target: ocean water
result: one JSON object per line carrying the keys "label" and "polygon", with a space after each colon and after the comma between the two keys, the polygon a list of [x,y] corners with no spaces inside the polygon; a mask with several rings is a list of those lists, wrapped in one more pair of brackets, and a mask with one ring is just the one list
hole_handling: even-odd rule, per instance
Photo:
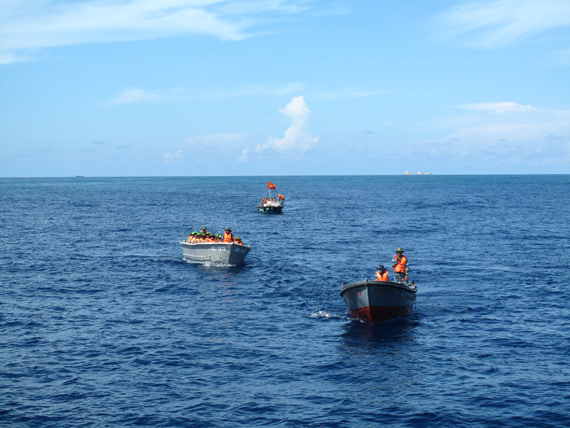
{"label": "ocean water", "polygon": [[[570,175],[554,176],[415,176],[0,179],[0,426],[4,427],[426,427],[570,427]],[[371,325],[350,318],[339,292],[342,284],[373,277],[378,263],[388,265],[397,246],[403,246],[410,263],[410,276],[418,285],[417,304],[412,316]],[[184,263],[179,242],[202,226],[219,233],[228,225],[253,248],[243,265],[231,268]],[[283,215],[260,215],[254,206],[265,193],[268,179],[286,199]]]}

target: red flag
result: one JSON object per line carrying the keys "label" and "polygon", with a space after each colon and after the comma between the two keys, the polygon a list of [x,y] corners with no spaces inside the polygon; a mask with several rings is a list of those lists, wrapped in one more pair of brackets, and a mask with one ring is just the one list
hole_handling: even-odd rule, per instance
{"label": "red flag", "polygon": [[272,183],[268,182],[267,183],[267,188],[270,189],[276,189],[276,185]]}

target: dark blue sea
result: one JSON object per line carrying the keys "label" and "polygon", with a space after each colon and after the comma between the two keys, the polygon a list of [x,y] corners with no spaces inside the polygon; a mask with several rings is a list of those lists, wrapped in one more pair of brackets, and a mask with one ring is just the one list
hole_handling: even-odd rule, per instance
{"label": "dark blue sea", "polygon": [[[0,427],[514,427],[570,427],[570,175],[534,176],[429,176],[240,177],[0,179]],[[339,292],[342,284],[373,277],[379,262],[388,266],[397,246],[402,246],[410,262],[410,278],[418,284],[417,304],[412,316],[371,325],[350,318]],[[253,248],[242,266],[216,267],[183,262],[180,241],[203,226],[220,234],[227,225]],[[266,181],[272,181],[286,198],[283,215],[259,215],[255,205],[266,193]]]}

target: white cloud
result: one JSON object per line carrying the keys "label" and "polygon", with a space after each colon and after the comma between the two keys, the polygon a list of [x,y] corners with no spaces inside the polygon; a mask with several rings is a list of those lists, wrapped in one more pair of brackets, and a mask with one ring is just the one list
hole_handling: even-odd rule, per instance
{"label": "white cloud", "polygon": [[490,102],[488,103],[479,103],[467,104],[460,106],[461,109],[475,111],[484,111],[490,113],[500,113],[520,111],[524,111],[532,109],[532,106],[519,104],[512,102]]}
{"label": "white cloud", "polygon": [[132,0],[84,1],[64,3],[38,0],[21,3],[11,2],[2,14],[2,25],[0,30],[1,50],[8,51],[101,42],[125,41],[151,39],[192,33],[210,35],[230,40],[238,40],[245,37],[239,24],[223,20],[207,9],[223,1],[171,0],[150,0],[140,1]]}
{"label": "white cloud", "polygon": [[430,140],[425,147],[430,149],[430,155],[446,157],[461,157],[473,159],[496,160],[503,159],[507,156],[529,159],[536,163],[544,162],[569,163],[568,142],[570,138],[570,110],[557,110],[526,106],[515,103],[498,103],[490,102],[464,105],[459,107],[462,112],[440,121],[430,129],[447,130],[447,133],[440,138]]}
{"label": "white cloud", "polygon": [[292,151],[304,152],[310,148],[319,141],[320,137],[313,136],[305,131],[307,119],[310,114],[310,110],[305,102],[304,97],[300,96],[295,98],[284,108],[278,110],[282,113],[291,118],[292,122],[289,128],[286,130],[283,138],[269,137],[266,144],[256,146],[255,150],[259,153],[269,149],[279,152]]}
{"label": "white cloud", "polygon": [[162,93],[159,91],[154,91],[150,92],[139,88],[134,88],[122,92],[118,97],[111,101],[111,104],[125,104],[144,101],[154,101],[159,99],[162,97]]}
{"label": "white cloud", "polygon": [[184,150],[178,150],[175,152],[169,152],[164,154],[163,157],[164,161],[167,163],[169,163],[175,160],[175,159],[179,159],[184,157]]}
{"label": "white cloud", "polygon": [[566,0],[486,0],[482,1],[469,1],[449,9],[438,18],[437,22],[443,29],[443,35],[454,40],[461,40],[478,47],[490,47],[514,43],[553,29],[570,26],[570,2]]}
{"label": "white cloud", "polygon": [[238,161],[243,162],[247,161],[249,152],[249,150],[250,149],[246,148],[242,150],[242,152],[237,158]]}
{"label": "white cloud", "polygon": [[0,65],[8,64],[13,63],[25,61],[29,58],[19,56],[11,52],[6,52],[4,53],[0,53]]}
{"label": "white cloud", "polygon": [[147,102],[151,101],[158,102],[173,102],[187,100],[218,99],[266,95],[282,95],[297,92],[304,86],[294,83],[290,83],[280,86],[273,86],[262,84],[246,86],[235,90],[217,90],[206,89],[200,94],[191,94],[183,88],[179,88],[163,90],[156,90],[150,91],[135,87],[122,92],[108,103],[111,104],[125,104],[139,102]]}
{"label": "white cloud", "polygon": [[305,0],[231,2],[224,0],[81,0],[70,2],[63,2],[51,0],[4,0],[0,12],[0,59],[4,64],[16,61],[19,57],[14,52],[44,48],[85,44],[147,40],[193,34],[207,35],[227,40],[241,40],[248,37],[247,30],[254,25],[261,23],[265,15],[302,13],[307,9]]}

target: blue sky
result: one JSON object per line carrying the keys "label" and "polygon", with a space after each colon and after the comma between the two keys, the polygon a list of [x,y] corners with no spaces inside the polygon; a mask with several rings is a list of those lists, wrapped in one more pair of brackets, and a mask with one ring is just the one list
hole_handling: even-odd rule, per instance
{"label": "blue sky", "polygon": [[159,176],[369,174],[390,175],[421,171],[436,174],[517,174],[570,173],[570,0],[394,1],[368,0],[270,0],[232,1],[210,0],[112,0],[98,1],[0,0],[0,177],[133,176]]}

